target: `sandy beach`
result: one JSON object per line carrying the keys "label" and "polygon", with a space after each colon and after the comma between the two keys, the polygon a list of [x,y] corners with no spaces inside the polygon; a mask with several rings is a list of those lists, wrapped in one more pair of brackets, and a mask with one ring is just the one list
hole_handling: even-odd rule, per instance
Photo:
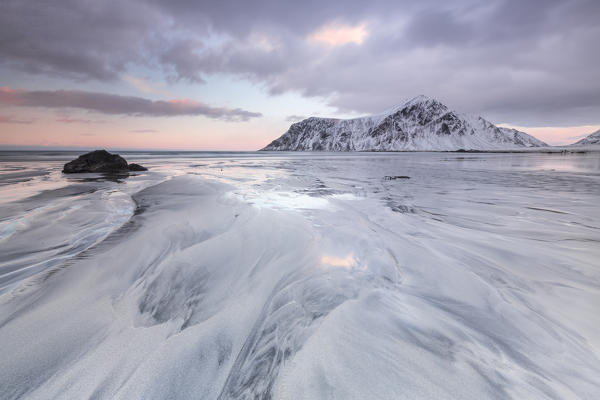
{"label": "sandy beach", "polygon": [[149,166],[151,171],[116,177],[88,174],[67,177],[59,171],[69,154],[13,153],[0,164],[0,355],[0,384],[4,398],[223,399],[408,398],[467,399],[496,398],[593,398],[600,390],[597,377],[600,373],[600,246],[600,160],[596,154],[498,154],[408,153],[399,154],[133,153],[126,157]]}

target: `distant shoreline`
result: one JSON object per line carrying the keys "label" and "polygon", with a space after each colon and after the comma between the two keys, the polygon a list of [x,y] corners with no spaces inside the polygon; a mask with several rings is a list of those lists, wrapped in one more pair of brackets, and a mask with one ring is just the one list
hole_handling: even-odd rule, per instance
{"label": "distant shoreline", "polygon": [[571,148],[561,147],[552,148],[544,147],[512,149],[478,150],[467,149],[449,150],[375,150],[343,151],[325,151],[279,150],[258,150],[258,152],[271,153],[327,153],[336,154],[365,153],[462,153],[519,153],[552,154],[580,154],[600,152],[600,146],[595,146],[593,147],[580,148],[576,147]]}
{"label": "distant shoreline", "polygon": [[[325,151],[313,150],[309,151],[299,150],[216,150],[161,150],[155,149],[151,150],[131,149],[111,149],[111,152],[127,154],[163,154],[167,155],[180,154],[196,154],[200,153],[207,154],[276,154],[290,153],[299,154],[339,154],[392,153],[458,153],[462,154],[471,153],[496,153],[500,154],[515,153],[556,154],[577,154],[600,153],[600,145],[590,145],[586,146],[568,146],[536,147],[509,149],[479,150],[469,149],[447,150],[368,150],[346,151]],[[0,161],[2,161],[2,154],[42,154],[44,153],[56,155],[61,154],[82,154],[91,150],[88,149],[4,149],[0,148]]]}

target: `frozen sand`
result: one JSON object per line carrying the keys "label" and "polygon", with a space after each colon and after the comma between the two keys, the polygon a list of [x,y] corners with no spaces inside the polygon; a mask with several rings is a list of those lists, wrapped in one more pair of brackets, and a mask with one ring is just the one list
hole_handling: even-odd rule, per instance
{"label": "frozen sand", "polygon": [[[53,398],[185,398],[366,399],[596,398],[600,396],[600,217],[600,157],[596,154],[422,154],[290,155],[249,154],[214,157],[152,156],[142,161],[152,171],[115,182],[90,177],[68,180],[55,172],[61,163],[43,164],[48,190],[36,195],[34,187],[16,189],[14,181],[0,188],[4,199],[0,268],[0,384],[4,398],[48,399]],[[408,175],[411,179],[385,180],[385,175]]]}

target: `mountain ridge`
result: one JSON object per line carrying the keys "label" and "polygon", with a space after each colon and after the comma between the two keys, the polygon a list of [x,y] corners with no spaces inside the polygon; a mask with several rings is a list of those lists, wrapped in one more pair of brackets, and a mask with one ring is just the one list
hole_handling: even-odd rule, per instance
{"label": "mountain ridge", "polygon": [[589,145],[593,145],[600,144],[600,130],[597,131],[592,133],[572,144],[570,145],[572,146]]}
{"label": "mountain ridge", "polygon": [[547,144],[525,133],[514,129],[498,127],[480,117],[457,113],[435,99],[420,95],[405,102],[383,113],[370,116],[346,119],[310,117],[294,124],[280,137],[272,142],[261,150],[266,151],[445,151],[468,150],[499,150],[530,147],[545,147]]}

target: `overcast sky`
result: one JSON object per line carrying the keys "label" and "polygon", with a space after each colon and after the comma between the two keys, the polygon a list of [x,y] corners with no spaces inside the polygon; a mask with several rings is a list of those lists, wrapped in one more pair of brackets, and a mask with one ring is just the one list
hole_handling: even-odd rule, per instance
{"label": "overcast sky", "polygon": [[321,1],[296,1],[88,0],[2,0],[0,8],[0,146],[51,146],[132,148],[211,149],[250,150],[260,148],[285,131],[290,123],[311,115],[345,117],[381,112],[421,93],[433,97],[460,112],[478,114],[494,123],[517,127],[550,143],[561,145],[600,128],[600,0],[521,0]]}

